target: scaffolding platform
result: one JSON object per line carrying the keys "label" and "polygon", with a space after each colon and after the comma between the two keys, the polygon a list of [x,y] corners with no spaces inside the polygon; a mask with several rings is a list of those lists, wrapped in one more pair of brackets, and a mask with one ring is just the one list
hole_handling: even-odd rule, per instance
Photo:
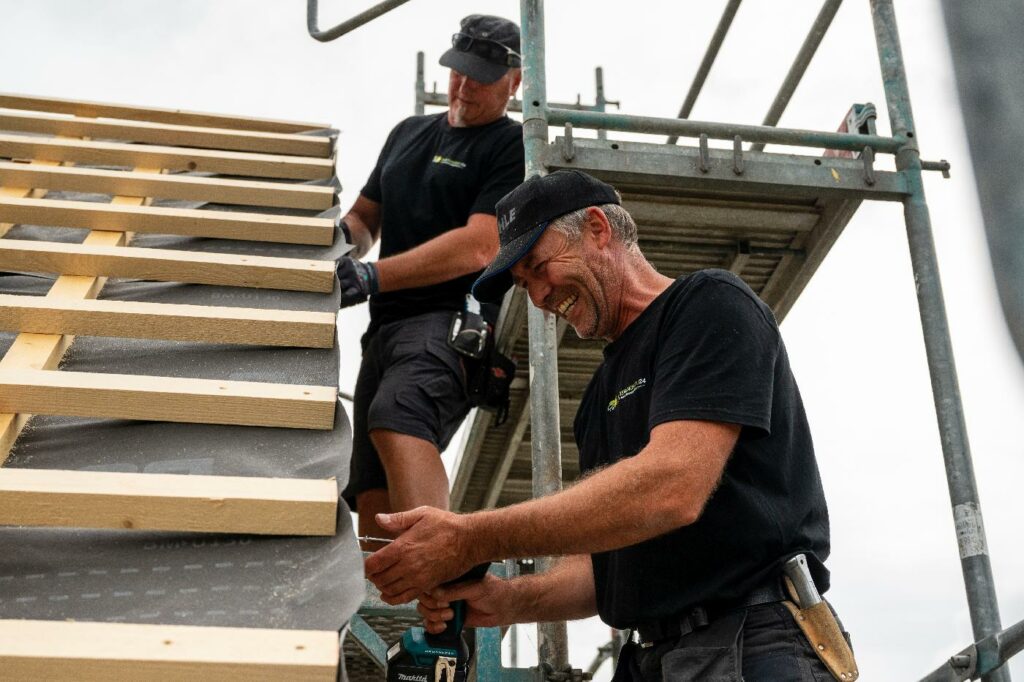
{"label": "scaffolding platform", "polygon": [[[544,150],[543,163],[549,170],[578,169],[607,181],[622,193],[623,205],[637,221],[641,252],[661,272],[673,278],[704,268],[722,268],[738,274],[768,304],[781,322],[864,199],[899,201],[907,194],[904,177],[895,172],[874,170],[863,158],[844,158],[595,139],[573,139],[571,135],[556,137]],[[480,412],[474,421],[456,473],[452,507],[464,511],[514,504],[532,497],[528,376],[528,342],[526,314],[506,314],[497,343],[520,359],[508,422],[494,427],[492,415]],[[571,426],[582,394],[602,357],[603,340],[581,340],[572,330],[561,331],[558,360],[559,404],[564,477],[571,480],[578,475],[578,457]],[[524,309],[519,303],[509,305],[509,310]]]}

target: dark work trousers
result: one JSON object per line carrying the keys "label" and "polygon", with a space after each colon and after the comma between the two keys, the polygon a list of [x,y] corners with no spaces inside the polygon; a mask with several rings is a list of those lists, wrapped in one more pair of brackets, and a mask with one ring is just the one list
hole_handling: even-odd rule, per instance
{"label": "dark work trousers", "polygon": [[706,626],[678,638],[657,642],[647,648],[629,641],[622,649],[613,682],[826,682],[834,679],[818,658],[787,608],[782,603],[769,603],[728,612],[713,620]]}

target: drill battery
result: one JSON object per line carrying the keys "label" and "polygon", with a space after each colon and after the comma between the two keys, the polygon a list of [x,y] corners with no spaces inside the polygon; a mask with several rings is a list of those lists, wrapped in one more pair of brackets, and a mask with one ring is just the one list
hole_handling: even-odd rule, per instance
{"label": "drill battery", "polygon": [[387,661],[387,682],[466,682],[469,657],[468,648],[461,634],[454,640],[440,641],[420,627],[413,627],[403,633],[402,638],[389,649]]}

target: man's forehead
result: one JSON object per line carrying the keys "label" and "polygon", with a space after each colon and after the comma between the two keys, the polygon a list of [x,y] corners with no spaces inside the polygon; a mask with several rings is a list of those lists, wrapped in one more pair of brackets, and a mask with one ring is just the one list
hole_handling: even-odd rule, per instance
{"label": "man's forehead", "polygon": [[484,83],[476,80],[467,74],[461,72],[454,68],[449,68],[450,76],[456,79],[461,78],[465,78],[471,81],[481,88],[496,86],[507,83],[511,76],[513,69],[509,69],[500,77],[496,80],[490,83]]}
{"label": "man's forehead", "polygon": [[517,268],[524,269],[529,269],[538,261],[547,257],[558,250],[560,246],[564,246],[565,239],[563,235],[555,230],[545,230],[544,232],[526,254],[509,269],[514,272]]}
{"label": "man's forehead", "polygon": [[535,244],[527,253],[514,264],[510,267],[510,272],[515,273],[531,267],[536,257],[537,244]]}

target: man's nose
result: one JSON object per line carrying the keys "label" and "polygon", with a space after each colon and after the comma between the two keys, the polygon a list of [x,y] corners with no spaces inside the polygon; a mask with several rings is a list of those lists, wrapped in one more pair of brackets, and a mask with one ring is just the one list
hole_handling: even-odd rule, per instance
{"label": "man's nose", "polygon": [[476,90],[480,83],[465,75],[460,75],[459,89],[463,91],[471,91]]}
{"label": "man's nose", "polygon": [[545,284],[536,280],[531,280],[526,283],[527,292],[534,306],[543,309],[550,290]]}

